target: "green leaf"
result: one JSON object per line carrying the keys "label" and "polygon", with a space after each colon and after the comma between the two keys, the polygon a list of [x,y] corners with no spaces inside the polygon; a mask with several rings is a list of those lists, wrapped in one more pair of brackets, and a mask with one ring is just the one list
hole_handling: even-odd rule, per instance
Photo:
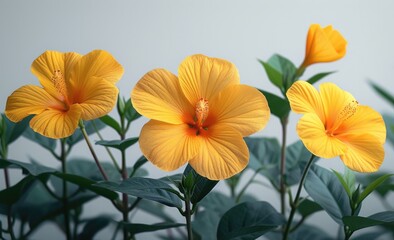
{"label": "green leaf", "polygon": [[48,173],[55,173],[56,171],[57,170],[48,167],[36,164],[33,164],[21,162],[15,160],[11,160],[1,159],[0,164],[0,168],[6,168],[4,167],[12,168],[16,168],[20,169],[21,168],[23,169],[25,173],[28,173],[34,176],[37,176],[41,174]]}
{"label": "green leaf", "polygon": [[110,140],[112,141],[101,140],[96,142],[97,145],[101,145],[103,146],[115,148],[119,150],[123,151],[137,142],[139,138],[137,137],[132,137],[134,138],[130,138],[123,140]]}
{"label": "green leaf", "polygon": [[392,145],[394,148],[394,116],[386,114],[383,114],[383,118],[386,126],[387,135],[387,139]]}
{"label": "green leaf", "polygon": [[394,106],[394,99],[393,94],[390,93],[383,88],[372,82],[369,82],[373,89],[384,99]]}
{"label": "green leaf", "polygon": [[119,183],[117,182],[109,182],[111,181],[101,182],[97,183],[96,186],[106,188],[113,191],[117,191],[123,193],[133,196],[158,202],[171,207],[182,208],[182,203],[178,196],[174,192],[175,190],[169,185],[163,181],[155,179],[146,178],[138,177],[134,177],[125,180]]}
{"label": "green leaf", "polygon": [[351,208],[348,196],[342,185],[335,175],[331,172],[323,168],[313,164],[307,175],[306,180],[304,186],[306,190],[313,200],[323,208],[338,224],[342,224],[342,217],[351,215]]}
{"label": "green leaf", "polygon": [[127,230],[133,235],[140,233],[147,232],[152,232],[154,231],[166,229],[178,227],[185,226],[185,224],[177,223],[169,223],[165,222],[153,224],[144,224],[130,223],[126,223],[122,222],[122,225],[126,226]]}
{"label": "green leaf", "polygon": [[135,110],[135,109],[132,104],[131,100],[130,99],[126,101],[125,106],[125,116],[129,123],[137,119],[142,116]]}
{"label": "green leaf", "polygon": [[380,185],[389,178],[394,175],[394,174],[385,174],[374,181],[368,185],[360,195],[356,203],[356,205],[360,204],[364,199]]}
{"label": "green leaf", "polygon": [[118,134],[121,134],[122,130],[121,131],[121,126],[119,124],[115,119],[108,115],[106,115],[100,118],[100,120],[105,124],[108,126],[109,126],[115,130]]}
{"label": "green leaf", "polygon": [[353,192],[351,191],[349,186],[348,185],[348,184],[342,175],[338,172],[334,170],[332,170],[344,188],[350,200],[351,199],[352,199]]}
{"label": "green leaf", "polygon": [[255,239],[269,231],[274,229],[281,225],[285,222],[284,218],[267,202],[259,202],[245,202],[235,206],[225,213],[220,221],[217,232],[217,238],[220,240],[241,239],[245,240],[250,239]]}
{"label": "green leaf", "polygon": [[19,181],[18,183],[12,186],[1,191],[0,192],[0,204],[10,205],[15,203],[27,190],[31,185],[35,179],[36,178],[28,174],[28,176]]}
{"label": "green leaf", "polygon": [[25,130],[29,125],[30,119],[31,121],[32,116],[25,118],[21,121],[17,123],[12,122],[6,117],[7,116],[2,114],[3,119],[4,118],[6,125],[6,139],[7,145],[8,145],[14,141],[19,137],[22,135]]}
{"label": "green leaf", "polygon": [[138,169],[146,163],[148,162],[148,161],[145,156],[142,155],[138,160],[137,160],[132,168],[132,170],[129,177],[135,176],[134,175]]}
{"label": "green leaf", "polygon": [[270,81],[281,90],[283,89],[282,74],[272,66],[268,63],[265,62],[261,60],[258,60],[263,66]]}
{"label": "green leaf", "polygon": [[263,93],[267,100],[271,113],[276,116],[280,119],[284,119],[287,118],[291,109],[288,101],[276,95],[266,91],[259,89],[258,90],[262,93]]}
{"label": "green leaf", "polygon": [[316,212],[323,210],[323,209],[320,205],[315,202],[308,199],[302,199],[301,203],[298,205],[297,210],[304,218],[306,218]]}
{"label": "green leaf", "polygon": [[140,209],[145,212],[157,217],[166,222],[172,222],[176,221],[172,218],[172,215],[165,212],[165,210],[164,205],[159,203],[143,199],[138,203],[137,208]]}
{"label": "green leaf", "polygon": [[194,190],[191,197],[191,201],[194,205],[195,204],[199,202],[215,187],[218,182],[219,181],[213,181],[201,176],[189,165],[188,164],[184,171],[184,176],[186,176],[191,173],[193,174],[194,182]]}
{"label": "green leaf", "polygon": [[[298,184],[302,176],[302,172],[308,161],[311,157],[311,153],[305,148],[304,144],[300,141],[297,141],[286,147],[286,162],[285,181],[287,185],[293,185]],[[318,159],[316,156],[314,160],[315,163]],[[279,166],[278,164],[278,168],[279,170]]]}
{"label": "green leaf", "polygon": [[280,144],[276,138],[258,138],[246,137],[245,141],[248,147],[250,154],[250,158],[249,162],[248,167],[254,169],[252,170],[258,171],[265,176],[277,187],[279,186],[279,170],[280,148]]}
{"label": "green leaf", "polygon": [[290,86],[292,85],[293,81],[297,80],[295,76],[296,74],[297,69],[291,61],[284,57],[278,54],[275,54],[269,59],[267,63],[273,68],[281,74],[281,79],[282,87],[280,87],[282,93],[285,93]]}
{"label": "green leaf", "polygon": [[81,233],[79,234],[78,235],[77,240],[93,239],[93,238],[96,234],[107,226],[112,220],[109,216],[97,216],[97,217],[86,220],[83,222],[86,222]]}
{"label": "green leaf", "polygon": [[25,132],[24,131],[23,136],[36,143],[37,143],[44,148],[52,152],[56,149],[57,141],[57,140],[49,138],[46,137],[38,133],[34,132],[31,128],[27,128]]}
{"label": "green leaf", "polygon": [[11,160],[0,160],[0,168],[8,167],[13,168],[21,168],[27,173],[31,174],[32,176],[39,177],[46,175],[52,175],[60,178],[72,183],[76,184],[81,187],[85,188],[111,200],[115,200],[118,196],[116,193],[107,189],[98,187],[93,185],[97,182],[77,175],[69,174],[64,174],[59,172],[54,169],[43,166],[36,164],[25,163],[17,161]]}
{"label": "green leaf", "polygon": [[313,84],[317,82],[323,78],[333,73],[335,73],[335,71],[330,71],[332,72],[327,72],[319,73],[313,76],[306,81],[309,82],[311,84]]}
{"label": "green leaf", "polygon": [[216,240],[216,233],[220,220],[224,214],[226,212],[236,204],[234,199],[222,193],[218,192],[212,192],[204,198],[198,205],[204,208],[201,212],[200,207],[197,215],[196,213],[193,223],[193,231],[199,235],[202,239],[207,240]]}
{"label": "green leaf", "polygon": [[357,230],[373,226],[380,225],[389,225],[393,227],[394,225],[394,211],[385,211],[387,212],[382,212],[374,214],[368,217],[354,216],[347,216],[343,217],[343,221],[346,226],[348,226],[351,231],[357,231]]}

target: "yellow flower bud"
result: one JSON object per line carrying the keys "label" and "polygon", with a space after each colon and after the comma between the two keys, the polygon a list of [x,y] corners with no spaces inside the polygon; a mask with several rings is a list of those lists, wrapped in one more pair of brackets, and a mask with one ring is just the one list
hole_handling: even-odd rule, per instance
{"label": "yellow flower bud", "polygon": [[306,46],[306,52],[304,60],[301,66],[304,68],[314,63],[329,62],[335,61],[341,59],[346,53],[346,49],[347,41],[343,37],[338,31],[333,29],[331,25],[323,28],[318,24],[312,24],[309,29],[307,37]]}

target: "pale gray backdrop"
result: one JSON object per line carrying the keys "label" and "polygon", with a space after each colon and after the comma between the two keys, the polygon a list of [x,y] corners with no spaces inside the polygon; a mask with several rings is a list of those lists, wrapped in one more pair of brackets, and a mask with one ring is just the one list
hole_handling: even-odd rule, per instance
{"label": "pale gray backdrop", "polygon": [[[0,110],[4,111],[7,96],[20,86],[27,84],[38,84],[38,80],[30,73],[30,66],[33,60],[46,50],[75,51],[84,54],[95,49],[104,49],[112,53],[125,69],[125,75],[118,84],[121,96],[129,97],[130,92],[140,77],[148,71],[160,67],[167,68],[175,73],[179,64],[186,56],[197,53],[228,59],[238,66],[242,82],[263,89],[278,93],[268,80],[263,69],[256,59],[267,60],[273,53],[280,53],[298,64],[303,60],[306,34],[310,23],[318,23],[324,26],[330,24],[340,31],[348,41],[347,55],[343,59],[335,63],[314,65],[305,72],[305,77],[309,77],[318,72],[334,70],[338,72],[323,80],[334,82],[344,89],[352,93],[361,104],[369,105],[381,112],[390,112],[394,110],[373,92],[366,81],[370,79],[385,87],[394,94],[393,84],[394,66],[394,2],[389,0],[374,1],[362,0],[342,1],[338,0],[324,1],[309,0],[289,1],[247,0],[243,1],[227,0],[166,0],[115,1],[93,0],[86,1],[76,0],[63,1],[55,0],[0,0]],[[28,161],[30,155],[44,164],[53,167],[59,167],[59,163],[53,160],[34,143],[22,139],[11,146],[9,158]],[[86,216],[93,216],[100,212],[113,213],[112,205],[103,200],[98,200],[86,207]],[[278,121],[273,115],[267,127],[256,135],[272,137],[280,137],[280,126]],[[254,193],[260,199],[269,201],[277,207],[278,199],[274,192],[258,187]],[[324,222],[325,230],[330,233],[336,232],[336,225],[328,216],[321,214],[314,218],[315,222]],[[58,231],[55,226],[50,225],[35,234],[36,239],[52,239],[51,234],[56,235]],[[387,145],[387,156],[381,169],[394,170],[393,152]],[[343,166],[339,159],[321,160],[322,165],[342,171]],[[294,130],[298,116],[292,115],[289,127],[289,143],[298,140]],[[73,156],[81,156],[90,157],[83,142],[73,151]],[[368,215],[381,207],[372,199],[369,203],[370,208],[364,209],[362,213]],[[140,222],[155,222],[154,218],[138,213],[133,221]],[[141,154],[136,146],[129,153],[129,166]],[[147,119],[142,119],[134,125],[130,135],[138,135],[140,128]],[[149,166],[150,175],[154,177],[165,176],[166,173]],[[19,172],[13,171],[12,179],[15,184],[20,176]],[[221,182],[216,189],[227,192],[226,187]],[[108,139],[116,138],[108,129],[105,134]],[[0,187],[4,188],[4,178],[0,173]],[[107,239],[109,233],[103,233],[98,239]],[[140,235],[141,239],[150,238],[152,235]],[[106,154],[97,147],[99,154]]]}

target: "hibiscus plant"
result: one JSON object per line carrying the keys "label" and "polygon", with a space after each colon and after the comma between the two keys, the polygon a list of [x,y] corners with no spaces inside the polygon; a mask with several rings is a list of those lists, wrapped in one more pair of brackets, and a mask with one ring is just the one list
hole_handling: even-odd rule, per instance
{"label": "hibiscus plant", "polygon": [[[300,80],[311,65],[339,60],[345,56],[347,40],[331,26],[323,27],[312,23],[307,36],[305,57],[299,67],[283,56],[276,54],[266,61],[260,60],[270,82],[278,88],[280,95],[242,84],[236,66],[229,61],[198,54],[187,57],[180,64],[176,75],[165,69],[152,69],[138,81],[128,98],[120,96],[116,83],[121,79],[124,69],[111,54],[103,50],[95,50],[85,55],[72,52],[47,51],[34,60],[31,69],[41,86],[27,85],[15,90],[8,98],[5,111],[0,116],[0,167],[4,174],[4,186],[0,193],[0,239],[34,239],[34,233],[45,230],[45,223],[51,222],[57,225],[66,239],[103,239],[104,231],[115,239],[140,239],[140,234],[149,232],[158,239],[255,239],[264,235],[265,239],[367,239],[379,237],[394,238],[394,206],[391,201],[394,189],[393,174],[378,170],[385,159],[386,134],[390,143],[394,145],[394,118],[390,115],[382,115],[370,107],[358,102],[352,94],[329,82],[321,83],[318,91],[313,85],[334,72],[319,73],[305,80]],[[29,160],[12,160],[9,146],[19,141],[22,137],[35,142],[54,159],[59,161],[59,169],[41,165],[39,152],[32,153]],[[279,121],[281,125],[281,139],[249,136],[266,128],[268,121]],[[316,214],[327,214],[339,227],[336,233],[328,232],[309,218]],[[292,113],[301,114],[295,130],[301,140],[287,144],[288,119]],[[372,192],[381,202],[381,212],[366,216],[363,211],[369,204],[364,201]],[[101,199],[109,203],[111,215],[86,209],[89,203],[96,199]],[[318,162],[336,157],[344,163],[344,172],[323,168]],[[394,106],[394,97],[386,90],[373,83],[373,88]],[[131,130],[142,115],[148,119],[138,134],[133,136]],[[161,178],[152,178],[148,171],[153,165],[166,172]],[[82,147],[88,150],[90,159],[74,158],[73,153]],[[138,210],[154,216],[155,221],[143,221],[135,215]],[[274,204],[266,201],[267,194],[277,194],[279,201]],[[118,137],[109,141],[105,136],[112,130]],[[132,148],[138,145],[143,155],[137,156],[138,150]],[[220,191],[215,188],[219,182],[224,183]],[[374,230],[357,231],[369,227]],[[182,168],[181,172],[171,172]]]}

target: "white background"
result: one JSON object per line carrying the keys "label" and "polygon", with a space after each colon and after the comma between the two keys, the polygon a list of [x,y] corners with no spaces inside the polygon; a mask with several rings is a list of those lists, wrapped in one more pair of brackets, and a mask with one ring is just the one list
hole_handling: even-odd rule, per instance
{"label": "white background", "polygon": [[[197,1],[179,0],[148,0],[134,1],[118,0],[114,1],[92,0],[88,1],[74,0],[65,1],[51,0],[24,1],[18,0],[0,0],[0,111],[4,111],[6,99],[15,89],[27,84],[39,84],[37,79],[30,73],[30,66],[33,60],[46,50],[73,51],[85,54],[95,49],[103,49],[109,51],[125,67],[125,74],[118,84],[122,96],[129,98],[130,92],[138,80],[148,71],[160,67],[166,68],[175,73],[179,64],[186,56],[198,53],[229,60],[237,66],[243,83],[279,94],[277,90],[271,85],[257,59],[267,60],[274,53],[282,54],[298,65],[303,61],[307,29],[311,23],[318,23],[324,26],[331,24],[342,33],[348,42],[347,54],[343,59],[335,63],[317,64],[309,68],[304,75],[307,78],[318,72],[337,70],[323,81],[334,82],[342,88],[352,93],[361,104],[370,106],[381,112],[394,112],[392,108],[374,92],[368,84],[368,79],[372,80],[394,94],[393,84],[394,66],[394,2],[388,0],[374,1],[360,0],[342,1],[338,0],[324,1],[309,0],[289,1],[247,0],[243,1],[225,0],[201,0]],[[28,156],[33,156],[42,163],[57,168],[59,164],[32,142],[22,139],[11,145],[9,158],[28,162]],[[258,133],[259,136],[280,137],[280,124],[273,115],[266,129]],[[269,201],[277,207],[278,198],[274,193],[258,187],[254,193],[259,199]],[[88,216],[95,216],[97,207],[112,209],[105,200],[100,200],[87,207]],[[298,140],[294,127],[299,116],[291,115],[289,127],[289,143]],[[394,170],[393,151],[387,146],[387,154],[382,170]],[[324,221],[326,232],[336,232],[336,226],[329,217],[319,215],[315,220]],[[342,171],[343,165],[339,159],[321,160],[322,165]],[[89,157],[85,145],[81,143],[72,155]],[[362,211],[367,215],[379,209],[380,202],[371,201],[371,205]],[[129,167],[141,153],[136,146],[129,153]],[[56,233],[56,227],[50,226],[45,230],[37,233],[36,237],[48,237],[50,232]],[[136,136],[146,119],[141,119],[134,126],[129,136]],[[164,176],[168,174],[149,166],[149,170],[152,177]],[[141,215],[135,222],[151,221],[148,216]],[[105,132],[107,140],[117,137],[109,130]],[[12,171],[14,184],[20,173]],[[0,174],[0,186],[4,188],[4,177]],[[219,184],[217,188],[226,191],[224,184]],[[105,154],[99,149],[99,154]]]}

